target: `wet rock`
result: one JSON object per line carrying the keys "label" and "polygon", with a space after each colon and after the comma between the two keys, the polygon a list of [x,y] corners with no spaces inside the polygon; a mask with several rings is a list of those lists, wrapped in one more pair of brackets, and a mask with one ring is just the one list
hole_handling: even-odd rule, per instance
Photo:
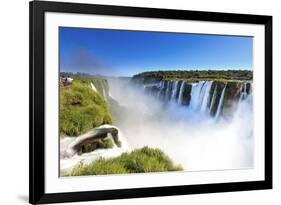
{"label": "wet rock", "polygon": [[251,93],[252,85],[251,83],[246,83],[246,93],[249,94]]}
{"label": "wet rock", "polygon": [[107,138],[112,138],[112,140],[116,146],[120,146],[121,144],[118,133],[119,133],[119,131],[117,127],[109,125],[102,125],[102,126],[95,128],[92,129],[86,133],[77,137],[68,147],[65,154],[63,155],[70,157],[76,154],[80,154],[84,152],[89,151],[91,149],[102,148],[100,145],[104,144]]}
{"label": "wet rock", "polygon": [[190,102],[191,98],[191,94],[192,86],[191,84],[185,83],[184,86],[182,96],[182,105],[184,105],[188,106]]}

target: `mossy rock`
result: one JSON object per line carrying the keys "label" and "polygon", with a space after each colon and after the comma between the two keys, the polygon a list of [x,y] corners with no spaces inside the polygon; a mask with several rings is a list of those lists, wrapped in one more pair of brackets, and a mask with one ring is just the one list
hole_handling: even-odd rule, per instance
{"label": "mossy rock", "polygon": [[103,139],[97,140],[93,142],[89,141],[89,142],[82,143],[84,144],[82,145],[80,151],[77,153],[80,154],[86,153],[94,151],[98,149],[108,149],[113,148],[113,142],[112,140],[108,138],[109,139]]}

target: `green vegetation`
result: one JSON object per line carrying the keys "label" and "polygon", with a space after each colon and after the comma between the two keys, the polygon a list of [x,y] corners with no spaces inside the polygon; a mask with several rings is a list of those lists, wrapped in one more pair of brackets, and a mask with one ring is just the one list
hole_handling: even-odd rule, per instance
{"label": "green vegetation", "polygon": [[77,136],[87,131],[92,128],[97,127],[103,124],[112,124],[112,119],[110,111],[106,103],[102,97],[97,93],[92,90],[88,82],[78,79],[74,79],[72,84],[68,86],[60,86],[60,130],[61,136],[65,135]]}
{"label": "green vegetation", "polygon": [[91,82],[95,87],[100,96],[105,100],[107,100],[109,91],[109,87],[107,81],[104,77],[100,76],[94,76],[89,74],[83,73],[76,73],[76,74],[69,72],[62,72],[61,71],[60,76],[64,77],[67,76],[75,79],[80,81],[80,82],[89,84],[89,86]]}
{"label": "green vegetation", "polygon": [[81,148],[81,153],[79,154],[91,152],[97,149],[113,148],[113,141],[110,139],[101,139],[94,143],[85,143]]}
{"label": "green vegetation", "polygon": [[133,76],[133,80],[144,79],[149,79],[149,78],[161,80],[164,79],[188,79],[193,81],[200,80],[218,80],[233,81],[242,80],[240,81],[247,80],[252,80],[253,78],[253,72],[250,70],[176,70],[170,71],[154,71],[144,72]]}
{"label": "green vegetation", "polygon": [[137,173],[156,172],[175,171],[179,171],[183,170],[181,166],[175,166],[172,161],[164,152],[159,149],[153,149],[146,146],[140,149],[137,149],[129,153],[124,153],[118,157],[110,159],[106,159],[102,158],[92,163],[93,164],[85,165],[81,164],[75,167],[69,175],[71,176],[92,175],[116,174]]}

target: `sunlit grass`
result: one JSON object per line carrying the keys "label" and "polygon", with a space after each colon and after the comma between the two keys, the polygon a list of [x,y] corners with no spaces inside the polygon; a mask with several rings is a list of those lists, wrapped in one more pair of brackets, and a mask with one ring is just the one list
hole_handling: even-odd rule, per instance
{"label": "sunlit grass", "polygon": [[68,86],[62,86],[60,89],[60,133],[72,136],[77,136],[87,131],[92,128],[97,127],[103,124],[112,124],[112,119],[111,114],[107,105],[105,101],[98,93],[94,92],[90,87],[88,83],[84,83],[79,80],[75,79],[72,85]]}
{"label": "sunlit grass", "polygon": [[175,165],[172,161],[164,152],[159,149],[150,148],[146,146],[140,149],[133,150],[133,151],[128,153],[124,153],[118,157],[109,159],[100,158],[100,159],[88,165],[81,164],[75,167],[69,175],[72,176],[93,175],[116,174],[140,173],[157,172],[176,171],[180,171],[184,169],[179,165]]}

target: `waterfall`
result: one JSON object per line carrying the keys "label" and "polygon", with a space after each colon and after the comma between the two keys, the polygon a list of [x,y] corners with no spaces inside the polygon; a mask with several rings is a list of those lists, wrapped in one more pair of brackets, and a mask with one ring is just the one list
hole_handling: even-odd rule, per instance
{"label": "waterfall", "polygon": [[198,102],[197,109],[200,109],[202,104],[203,99],[206,88],[206,81],[203,81],[203,84],[200,90]]}
{"label": "waterfall", "polygon": [[97,92],[97,90],[93,83],[91,82],[90,84],[92,89],[96,92]]}
{"label": "waterfall", "polygon": [[[143,92],[136,87],[124,85],[119,87],[117,100],[121,100],[127,103],[126,107],[134,109],[126,109],[122,110],[117,126],[124,132],[126,138],[132,149],[139,148],[145,146],[161,148],[176,163],[180,164],[189,171],[215,170],[226,169],[248,169],[254,167],[252,150],[254,141],[252,129],[252,102],[247,103],[251,95],[241,102],[239,113],[230,113],[230,112],[237,112],[231,108],[231,101],[234,105],[239,99],[240,95],[239,91],[244,82],[239,81],[226,83],[220,80],[208,81],[204,83],[203,81],[193,82],[177,80],[177,92],[174,80],[173,85],[171,103],[163,103],[163,96],[166,91],[166,80],[160,81],[155,85],[147,88],[152,89],[155,96],[159,93],[161,86],[161,99],[157,99]],[[179,105],[177,101],[185,101],[186,99],[190,100],[188,105]],[[221,117],[228,115],[234,114],[233,118],[225,119]],[[205,107],[206,98],[207,100],[207,107],[204,114],[200,111]],[[111,87],[118,89],[117,84],[111,84]],[[230,105],[229,113],[224,112]],[[212,108],[211,117],[207,114]],[[249,82],[246,90],[249,94]],[[216,115],[218,120],[214,121]],[[176,96],[176,101],[172,99]],[[192,109],[197,107],[197,111]],[[179,100],[179,92],[181,97]]]}
{"label": "waterfall", "polygon": [[204,112],[205,112],[206,109],[208,104],[209,94],[210,96],[210,91],[213,81],[209,81],[205,83],[204,86],[205,90],[204,88],[203,98],[201,106],[201,111]]}
{"label": "waterfall", "polygon": [[213,81],[200,81],[202,82],[192,84],[191,93],[191,99],[189,107],[189,109],[196,110],[194,111],[199,110],[199,111],[204,113],[206,111],[208,104],[208,103],[210,96],[210,92]]}
{"label": "waterfall", "polygon": [[157,94],[157,98],[159,99],[163,88],[164,88],[164,82],[165,81],[161,80],[158,86],[159,90]]}
{"label": "waterfall", "polygon": [[167,87],[165,91],[165,98],[163,99],[168,100],[169,100],[170,96],[170,94],[172,83],[171,81],[167,81]]}
{"label": "waterfall", "polygon": [[247,88],[247,83],[244,83],[243,86],[241,86],[240,96],[239,101],[239,103],[247,97],[246,86]]}
{"label": "waterfall", "polygon": [[180,88],[179,96],[178,100],[178,104],[182,104],[183,93],[185,85],[185,81],[183,81]]}
{"label": "waterfall", "polygon": [[193,110],[197,110],[201,104],[200,100],[202,89],[205,83],[204,81],[199,81],[201,82],[192,84],[191,93],[191,99],[190,103],[189,108]]}
{"label": "waterfall", "polygon": [[176,100],[176,96],[177,92],[178,81],[174,81],[176,82],[173,82],[172,94],[171,99],[175,101]]}
{"label": "waterfall", "polygon": [[222,108],[224,97],[225,90],[227,86],[227,84],[226,84],[222,91],[219,102],[216,113],[215,118],[216,121],[219,117],[221,113],[222,109]]}
{"label": "waterfall", "polygon": [[[248,89],[249,88],[250,90],[252,86],[248,87],[250,82],[237,82],[237,85],[224,83],[219,81],[201,81],[193,83],[181,80],[174,81],[170,80],[162,80],[155,85],[154,90],[156,87],[157,91],[155,94],[160,101],[161,102],[168,102],[177,104],[179,106],[186,106],[186,110],[189,112],[196,112],[201,115],[212,115],[216,121],[221,115],[224,109],[224,101],[225,93],[226,89],[238,89],[238,96],[232,94],[231,98],[233,98],[233,105],[229,104],[225,109],[230,109],[237,101],[239,107],[240,102],[246,100],[250,95]],[[241,86],[237,87],[234,86]]]}
{"label": "waterfall", "polygon": [[214,104],[216,98],[217,90],[217,85],[216,85],[214,90],[211,102],[209,109],[209,114],[210,114]]}
{"label": "waterfall", "polygon": [[91,80],[90,85],[93,91],[97,92],[106,102],[108,99],[108,90],[109,92],[107,81],[104,79],[96,79],[92,81]]}
{"label": "waterfall", "polygon": [[102,90],[103,94],[102,92],[104,100],[108,101],[107,100],[107,97],[106,92],[104,86],[102,86]]}
{"label": "waterfall", "polygon": [[252,95],[251,91],[252,87],[250,82],[249,85],[250,83],[250,88],[249,88],[250,90],[248,95],[247,90],[247,84],[249,83],[245,82],[241,87],[240,91],[240,95],[237,108],[236,110],[239,110],[240,108],[240,104],[241,106],[242,101],[249,101],[247,100],[251,101],[252,99]]}

